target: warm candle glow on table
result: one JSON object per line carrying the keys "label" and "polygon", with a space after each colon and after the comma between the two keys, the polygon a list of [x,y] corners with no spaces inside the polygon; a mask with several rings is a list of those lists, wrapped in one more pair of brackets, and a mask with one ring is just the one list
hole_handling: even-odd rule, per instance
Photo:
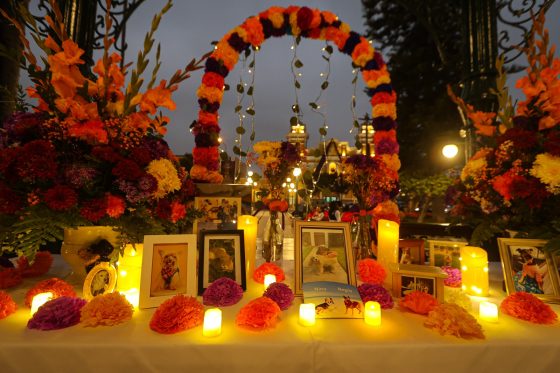
{"label": "warm candle glow on table", "polygon": [[266,274],[264,277],[264,290],[266,290],[270,284],[276,282],[276,276],[273,274]]}
{"label": "warm candle glow on table", "polygon": [[489,292],[488,260],[486,251],[481,248],[469,246],[465,246],[460,248],[461,252],[460,262],[461,260],[462,288],[467,294],[478,296],[487,296]]}
{"label": "warm candle glow on table", "polygon": [[256,244],[257,236],[258,220],[256,217],[249,215],[241,215],[238,219],[237,227],[244,231],[245,259],[245,267],[247,282],[247,284],[252,277],[255,265],[256,253]]}
{"label": "warm candle glow on table", "polygon": [[490,322],[498,322],[498,308],[496,304],[489,302],[484,301],[479,304],[479,318],[482,320]]}
{"label": "warm candle glow on table", "polygon": [[137,288],[133,288],[125,291],[120,291],[120,293],[124,295],[128,302],[132,304],[134,308],[138,308],[139,306],[139,289]]}
{"label": "warm candle glow on table", "polygon": [[312,303],[305,303],[300,305],[299,312],[299,323],[304,326],[311,326],[315,325],[315,305]]}
{"label": "warm candle glow on table", "polygon": [[364,307],[364,320],[366,324],[374,326],[380,326],[381,322],[381,308],[379,303],[374,301],[367,301]]}
{"label": "warm candle glow on table", "polygon": [[213,337],[221,335],[222,315],[222,311],[217,308],[212,308],[205,311],[204,315],[203,330],[203,336],[208,337]]}
{"label": "warm candle glow on table", "polygon": [[32,300],[30,315],[33,316],[41,306],[50,300],[54,298],[52,297],[54,296],[52,292],[46,292],[44,293],[40,293],[34,296]]}
{"label": "warm candle glow on table", "polygon": [[[143,244],[136,244],[136,250],[132,245],[128,244],[125,248],[122,254],[119,258],[118,267],[117,290],[127,296],[128,292],[133,289],[138,290],[140,286],[141,268],[142,264],[143,248]],[[134,306],[137,307],[138,303]]]}
{"label": "warm candle glow on table", "polygon": [[378,238],[377,261],[384,267],[387,272],[387,276],[384,285],[387,288],[392,288],[392,276],[389,267],[389,263],[398,263],[399,228],[399,224],[390,220],[380,219],[378,223]]}

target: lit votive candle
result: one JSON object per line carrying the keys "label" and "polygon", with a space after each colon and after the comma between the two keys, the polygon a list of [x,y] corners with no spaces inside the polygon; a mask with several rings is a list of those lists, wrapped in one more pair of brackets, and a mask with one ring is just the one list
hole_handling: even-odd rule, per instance
{"label": "lit votive candle", "polygon": [[462,288],[467,294],[477,296],[487,296],[489,292],[489,284],[488,265],[487,252],[481,248],[469,246],[465,246],[460,248],[461,255],[460,259],[461,263],[462,284]]}
{"label": "lit votive candle", "polygon": [[125,297],[129,303],[131,303],[134,308],[138,308],[139,306],[139,290],[136,288],[132,288],[132,289],[124,291],[120,291]]}
{"label": "lit votive candle", "polygon": [[364,312],[364,320],[366,324],[373,326],[380,326],[381,322],[381,308],[379,303],[374,301],[369,301],[365,303]]}
{"label": "lit votive candle", "polygon": [[212,337],[219,336],[221,333],[222,315],[222,311],[217,308],[212,308],[205,311],[204,317],[203,328],[203,336],[208,337]]}
{"label": "lit votive candle", "polygon": [[299,321],[301,325],[306,326],[311,326],[315,325],[315,305],[312,303],[305,303],[300,305],[299,312]]}
{"label": "lit votive candle", "polygon": [[276,276],[273,274],[266,274],[264,277],[264,290],[266,290],[270,284],[276,282]]}
{"label": "lit votive candle", "polygon": [[41,306],[50,300],[54,298],[52,297],[54,296],[52,292],[43,292],[45,293],[40,293],[34,296],[32,300],[30,315],[33,316]]}
{"label": "lit votive candle", "polygon": [[480,319],[485,321],[492,322],[498,322],[498,308],[496,304],[490,302],[484,301],[479,304],[479,315]]}

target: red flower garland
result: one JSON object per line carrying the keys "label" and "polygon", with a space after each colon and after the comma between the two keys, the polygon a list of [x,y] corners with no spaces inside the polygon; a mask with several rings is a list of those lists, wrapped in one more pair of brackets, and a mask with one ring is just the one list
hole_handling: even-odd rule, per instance
{"label": "red flower garland", "polygon": [[25,304],[27,307],[31,307],[32,301],[34,296],[41,293],[48,292],[53,292],[53,299],[64,296],[69,297],[76,297],[76,294],[72,286],[63,280],[56,278],[52,278],[41,281],[37,284],[26,293],[25,300]]}
{"label": "red flower garland", "polygon": [[275,274],[277,282],[281,282],[285,280],[285,276],[284,272],[281,268],[276,265],[272,263],[266,262],[256,268],[253,274],[253,278],[257,283],[264,284],[264,276],[267,274]]}
{"label": "red flower garland", "polygon": [[552,324],[556,322],[559,316],[553,311],[551,307],[530,293],[522,292],[517,292],[506,297],[502,302],[499,309],[504,313],[519,319],[539,324]]}

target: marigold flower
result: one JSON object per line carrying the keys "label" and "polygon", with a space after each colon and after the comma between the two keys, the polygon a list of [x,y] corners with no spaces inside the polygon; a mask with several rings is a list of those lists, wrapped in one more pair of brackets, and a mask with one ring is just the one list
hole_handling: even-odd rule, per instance
{"label": "marigold flower", "polygon": [[155,198],[161,198],[169,193],[180,189],[181,185],[181,182],[178,176],[177,171],[172,162],[167,159],[162,158],[153,161],[148,165],[147,172],[156,178],[158,182],[158,188],[154,195]]}

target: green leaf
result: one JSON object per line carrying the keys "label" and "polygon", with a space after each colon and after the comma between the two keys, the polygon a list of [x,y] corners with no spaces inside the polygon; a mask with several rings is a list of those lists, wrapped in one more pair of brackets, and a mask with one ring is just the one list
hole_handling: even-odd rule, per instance
{"label": "green leaf", "polygon": [[252,96],[250,95],[254,95],[253,94],[254,87],[252,86],[251,85],[247,91],[247,95]]}
{"label": "green leaf", "polygon": [[229,91],[230,89],[230,85],[228,84],[224,84],[224,91]]}
{"label": "green leaf", "polygon": [[301,87],[301,83],[300,85],[299,81],[296,80],[294,84],[297,89],[300,89]]}
{"label": "green leaf", "polygon": [[310,102],[309,105],[311,108],[316,110],[317,108],[318,110],[318,105],[314,102]]}
{"label": "green leaf", "polygon": [[327,131],[324,127],[320,127],[322,128],[319,128],[319,131],[320,135],[325,136],[327,135]]}
{"label": "green leaf", "polygon": [[302,62],[298,59],[294,62],[294,66],[297,68],[300,68],[304,66]]}
{"label": "green leaf", "polygon": [[245,134],[246,131],[244,127],[240,126],[239,125],[236,129],[236,133],[241,135]]}
{"label": "green leaf", "polygon": [[321,56],[325,61],[330,62],[330,58],[323,55]]}
{"label": "green leaf", "polygon": [[249,57],[251,53],[251,49],[249,48],[250,47],[246,48],[244,54],[245,52],[245,57]]}
{"label": "green leaf", "polygon": [[255,110],[252,108],[247,108],[246,111],[246,113],[252,116],[256,115],[255,114]]}
{"label": "green leaf", "polygon": [[255,131],[252,131],[250,137],[250,141],[254,141],[255,139],[255,135],[256,137]]}
{"label": "green leaf", "polygon": [[297,105],[293,105],[292,107],[292,111],[295,113],[299,113],[299,105],[295,104]]}
{"label": "green leaf", "polygon": [[235,113],[239,113],[241,111],[242,107],[241,105],[237,105],[234,110],[235,110]]}
{"label": "green leaf", "polygon": [[233,153],[237,155],[240,155],[241,151],[239,147],[237,146],[233,146]]}
{"label": "green leaf", "polygon": [[324,90],[328,88],[329,83],[328,81],[324,81],[321,85],[321,89]]}
{"label": "green leaf", "polygon": [[331,45],[327,45],[325,48],[325,51],[330,54],[334,53],[333,52],[333,47]]}
{"label": "green leaf", "polygon": [[237,88],[236,88],[238,93],[242,94],[244,92],[244,88],[242,84],[237,84]]}
{"label": "green leaf", "polygon": [[298,122],[298,118],[294,116],[290,118],[290,125],[292,126],[296,126]]}
{"label": "green leaf", "polygon": [[358,121],[356,120],[353,121],[353,125],[355,128],[359,128],[360,126]]}
{"label": "green leaf", "polygon": [[297,36],[295,40],[297,46],[298,44],[299,46],[299,44],[301,41],[301,36]]}
{"label": "green leaf", "polygon": [[253,59],[253,62],[252,60],[248,66],[249,68],[253,68],[255,66],[255,62]]}
{"label": "green leaf", "polygon": [[352,80],[352,84],[355,84],[357,82],[358,76],[356,75]]}

